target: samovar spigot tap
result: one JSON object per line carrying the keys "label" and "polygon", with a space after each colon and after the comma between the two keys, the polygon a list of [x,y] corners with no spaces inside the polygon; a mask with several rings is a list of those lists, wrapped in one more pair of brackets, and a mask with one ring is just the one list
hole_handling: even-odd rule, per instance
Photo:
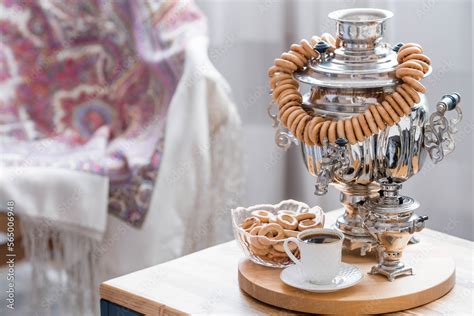
{"label": "samovar spigot tap", "polygon": [[327,139],[323,142],[322,156],[319,173],[318,171],[316,175],[315,195],[325,195],[328,190],[328,185],[333,181],[335,176],[342,176],[347,169],[350,163],[346,153],[346,146],[348,142],[345,138],[338,138],[335,143],[335,145],[329,145]]}

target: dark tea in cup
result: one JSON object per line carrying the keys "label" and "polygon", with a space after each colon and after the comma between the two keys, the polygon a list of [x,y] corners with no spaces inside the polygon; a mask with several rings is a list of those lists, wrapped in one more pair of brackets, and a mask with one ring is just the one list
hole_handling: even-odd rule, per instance
{"label": "dark tea in cup", "polygon": [[306,235],[301,240],[307,243],[322,244],[324,244],[336,242],[340,240],[340,238],[338,235],[330,233],[326,233],[320,232],[322,233],[317,233]]}

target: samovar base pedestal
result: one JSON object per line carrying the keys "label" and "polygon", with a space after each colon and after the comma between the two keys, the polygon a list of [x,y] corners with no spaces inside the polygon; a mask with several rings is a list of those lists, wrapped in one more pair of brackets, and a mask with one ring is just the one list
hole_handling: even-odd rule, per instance
{"label": "samovar base pedestal", "polygon": [[369,273],[369,274],[373,275],[380,274],[386,276],[388,280],[392,282],[393,281],[398,277],[404,275],[414,275],[413,270],[412,268],[404,265],[403,263],[399,262],[399,263],[393,266],[388,266],[383,264],[379,264],[375,266],[372,267]]}

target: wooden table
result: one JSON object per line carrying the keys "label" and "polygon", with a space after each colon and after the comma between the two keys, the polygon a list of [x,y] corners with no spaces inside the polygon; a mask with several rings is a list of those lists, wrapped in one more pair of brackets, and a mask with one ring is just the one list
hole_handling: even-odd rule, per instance
{"label": "wooden table", "polygon": [[[237,278],[237,267],[239,262],[244,256],[236,241],[231,241],[158,265],[104,282],[100,287],[102,316],[123,315],[170,315],[193,314],[253,314],[294,314],[293,312],[276,308],[253,299],[240,290]],[[446,249],[456,262],[456,284],[453,290],[439,300],[412,310],[397,313],[397,315],[411,314],[430,315],[473,315],[473,301],[474,297],[473,268],[474,249],[472,242],[429,229],[425,229],[418,235],[422,241],[424,235],[439,240],[439,247]],[[327,222],[333,222],[342,211],[327,212]]]}

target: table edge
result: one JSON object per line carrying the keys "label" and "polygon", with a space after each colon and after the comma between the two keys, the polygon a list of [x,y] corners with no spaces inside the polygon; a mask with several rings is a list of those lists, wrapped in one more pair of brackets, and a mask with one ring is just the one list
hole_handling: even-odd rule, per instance
{"label": "table edge", "polygon": [[99,288],[100,294],[100,298],[132,310],[145,315],[189,315],[189,314],[164,304],[158,302],[140,295],[135,294],[113,286],[105,283],[102,283]]}

